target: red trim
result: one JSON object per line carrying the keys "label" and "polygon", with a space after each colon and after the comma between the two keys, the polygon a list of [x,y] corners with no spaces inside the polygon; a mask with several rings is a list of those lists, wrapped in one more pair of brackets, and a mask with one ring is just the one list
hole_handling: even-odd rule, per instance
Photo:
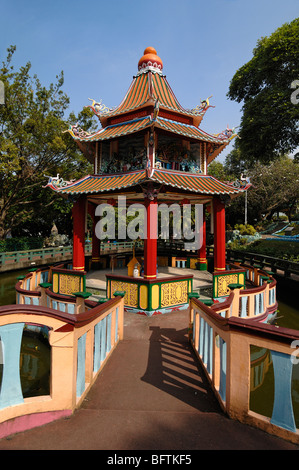
{"label": "red trim", "polygon": [[214,207],[213,205],[214,211],[214,270],[218,272],[219,271],[225,271],[226,266],[225,243],[225,205],[221,202],[219,198],[214,198],[213,201]]}
{"label": "red trim", "polygon": [[86,198],[81,196],[78,200],[74,203],[72,211],[73,219],[73,269],[81,271],[84,270],[85,264],[85,228],[86,206]]}
{"label": "red trim", "polygon": [[199,261],[205,259],[205,263],[207,262],[206,257],[206,224],[205,211],[205,207],[204,205],[203,212],[203,218],[202,237],[202,245],[198,251],[198,255]]}
{"label": "red trim", "polygon": [[156,278],[157,270],[157,221],[158,223],[157,214],[157,199],[152,200],[146,199],[145,202],[147,222],[147,237],[144,241],[144,278],[147,279]]}

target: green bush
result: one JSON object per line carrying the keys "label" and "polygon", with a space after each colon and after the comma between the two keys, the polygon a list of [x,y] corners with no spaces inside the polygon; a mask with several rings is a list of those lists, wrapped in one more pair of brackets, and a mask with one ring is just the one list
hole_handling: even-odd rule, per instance
{"label": "green bush", "polygon": [[4,240],[0,240],[0,252],[20,251],[24,251],[29,250],[42,248],[43,244],[43,238],[39,237],[31,237],[29,238],[24,237],[20,238],[9,238]]}
{"label": "green bush", "polygon": [[229,245],[228,249],[234,249],[240,251],[246,251],[252,253],[262,254],[268,256],[291,261],[299,263],[299,242],[293,242],[274,240],[269,240],[265,239],[263,240],[259,240],[249,245],[243,246],[239,243],[237,246],[233,246],[233,243]]}
{"label": "green bush", "polygon": [[239,230],[240,234],[243,235],[254,235],[256,232],[255,228],[252,225],[248,224],[236,224],[234,228],[236,229],[234,230]]}

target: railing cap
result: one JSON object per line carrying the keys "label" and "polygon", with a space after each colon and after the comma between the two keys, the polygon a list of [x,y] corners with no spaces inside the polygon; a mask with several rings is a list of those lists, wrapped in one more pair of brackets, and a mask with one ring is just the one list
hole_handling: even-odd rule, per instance
{"label": "railing cap", "polygon": [[42,283],[40,283],[39,286],[44,288],[48,288],[52,286],[52,283],[44,282]]}
{"label": "railing cap", "polygon": [[233,284],[229,284],[228,287],[233,290],[234,289],[238,289],[242,287],[244,287],[244,285],[239,283],[231,283]]}
{"label": "railing cap", "polygon": [[78,297],[81,297],[85,299],[91,296],[92,294],[93,293],[85,292],[76,292],[72,294]]}
{"label": "railing cap", "polygon": [[200,297],[199,294],[200,293],[192,292],[188,294],[188,296],[189,300],[191,298],[198,298]]}
{"label": "railing cap", "polygon": [[116,296],[124,297],[126,293],[125,291],[115,291],[113,295]]}

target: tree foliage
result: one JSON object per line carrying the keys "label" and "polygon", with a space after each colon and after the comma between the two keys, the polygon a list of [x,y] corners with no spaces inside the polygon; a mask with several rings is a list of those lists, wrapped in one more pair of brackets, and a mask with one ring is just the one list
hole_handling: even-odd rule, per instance
{"label": "tree foliage", "polygon": [[250,175],[253,186],[248,192],[248,207],[250,207],[251,217],[260,220],[269,219],[277,212],[285,212],[290,221],[297,209],[297,205],[299,200],[299,165],[290,158],[286,157],[282,157],[266,165],[257,163],[254,169],[250,171]]}
{"label": "tree foliage", "polygon": [[[298,209],[299,197],[299,164],[296,159],[292,159],[287,156],[280,157],[268,164],[263,164],[258,161],[254,167],[246,170],[235,151],[234,149],[226,158],[225,163],[215,162],[209,165],[209,174],[219,178],[223,181],[233,181],[240,178],[241,174],[245,171],[246,177],[248,176],[252,185],[247,192],[247,209],[248,223],[255,224],[267,219],[271,219],[274,213],[279,212],[284,212],[288,217],[290,221]],[[245,204],[245,193],[233,199],[227,209],[226,214],[227,223],[233,226],[244,222]]]}
{"label": "tree foliage", "polygon": [[291,86],[294,81],[299,80],[299,17],[293,21],[285,24],[268,37],[262,37],[253,51],[253,57],[237,71],[231,81],[228,93],[229,98],[243,104],[243,114],[238,132],[240,138],[238,145],[248,164],[252,166],[258,161],[266,163],[283,154],[293,152],[299,145],[298,121],[299,117],[299,104],[294,104],[291,100],[291,96],[294,91]]}
{"label": "tree foliage", "polygon": [[52,83],[47,87],[42,85],[36,75],[30,76],[31,63],[28,63],[15,72],[12,62],[15,46],[11,46],[7,51],[7,57],[0,69],[0,80],[4,83],[5,93],[5,105],[0,105],[0,239],[5,237],[10,231],[14,236],[28,235],[26,236],[48,235],[54,220],[58,226],[63,223],[61,214],[70,212],[72,206],[48,190],[42,188],[47,182],[45,175],[54,175],[58,173],[65,179],[77,178],[90,171],[89,165],[73,141],[64,131],[68,128],[70,123],[79,122],[81,127],[92,127],[90,109],[84,109],[77,117],[72,113],[66,117],[66,113],[69,105],[69,99],[62,89],[64,80],[62,71],[56,78],[56,83]]}

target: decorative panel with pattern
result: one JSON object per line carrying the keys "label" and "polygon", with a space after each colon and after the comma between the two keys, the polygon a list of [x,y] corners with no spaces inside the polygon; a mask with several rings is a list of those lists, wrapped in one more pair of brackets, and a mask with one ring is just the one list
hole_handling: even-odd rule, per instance
{"label": "decorative panel with pattern", "polygon": [[169,306],[182,304],[188,302],[188,280],[182,281],[165,283],[161,285],[161,308]]}
{"label": "decorative panel with pattern", "polygon": [[113,296],[114,292],[119,291],[125,291],[124,302],[126,306],[134,307],[138,307],[138,285],[134,283],[130,283],[116,280],[111,280],[111,297]]}

